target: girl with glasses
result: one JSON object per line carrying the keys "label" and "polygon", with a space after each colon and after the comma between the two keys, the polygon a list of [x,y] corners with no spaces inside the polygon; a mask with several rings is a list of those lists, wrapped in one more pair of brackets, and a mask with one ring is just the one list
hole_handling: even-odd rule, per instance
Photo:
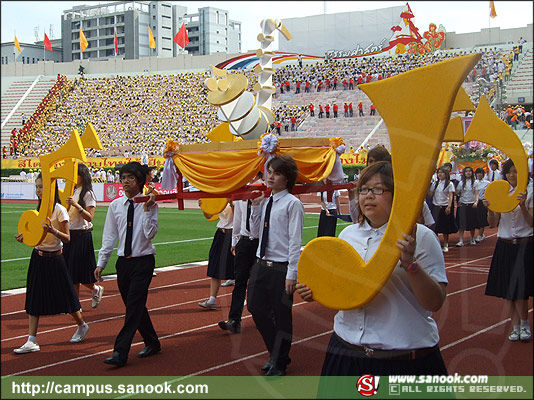
{"label": "girl with glasses", "polygon": [[[438,346],[439,338],[438,326],[430,314],[439,310],[445,300],[447,280],[443,256],[437,236],[424,225],[416,224],[410,235],[403,234],[397,241],[397,246],[401,251],[400,259],[384,287],[369,303],[355,309],[339,311],[334,318],[334,331],[329,343],[321,374],[332,376],[390,375],[394,374],[435,375],[448,375]],[[344,229],[338,237],[352,245],[365,262],[369,261],[377,250],[389,223],[394,193],[394,184],[391,162],[377,162],[363,170],[358,183],[359,222]],[[313,292],[303,282],[297,284],[296,290],[305,301],[313,301]]]}

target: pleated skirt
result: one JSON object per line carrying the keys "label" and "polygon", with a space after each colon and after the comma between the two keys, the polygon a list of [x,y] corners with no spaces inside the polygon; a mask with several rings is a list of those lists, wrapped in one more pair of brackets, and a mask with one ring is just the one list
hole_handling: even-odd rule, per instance
{"label": "pleated skirt", "polygon": [[91,284],[96,282],[94,275],[94,271],[96,267],[96,262],[93,241],[91,232],[87,232],[82,234],[71,234],[71,239],[69,243],[64,243],[63,254],[66,264],[67,270],[74,284]]}
{"label": "pleated skirt", "polygon": [[488,211],[487,207],[485,207],[482,201],[483,200],[479,200],[476,210],[477,218],[477,228],[483,228],[489,226],[488,220],[487,219],[488,215]]}
{"label": "pleated skirt", "polygon": [[432,205],[432,215],[435,221],[434,230],[435,233],[450,234],[458,232],[458,229],[454,215],[454,208],[452,208],[449,215],[445,214],[446,207]]}
{"label": "pleated skirt", "polygon": [[456,217],[456,221],[458,228],[468,232],[477,228],[477,212],[476,208],[473,208],[471,204],[460,204],[457,209]]}
{"label": "pleated skirt", "polygon": [[509,300],[527,299],[534,295],[533,284],[533,246],[532,236],[529,242],[514,244],[498,239],[496,244],[489,272],[485,294],[491,296],[502,298]]}
{"label": "pleated skirt", "polygon": [[80,310],[81,306],[74,290],[72,281],[67,271],[64,258],[60,255],[53,257],[41,257],[33,250],[31,257],[27,277],[25,308],[27,314],[37,316],[43,315],[70,314]]}
{"label": "pleated skirt", "polygon": [[439,349],[423,357],[412,360],[385,360],[364,356],[361,353],[347,347],[342,343],[337,335],[333,333],[330,340],[320,376],[360,376],[368,374],[378,376],[401,375],[449,375],[446,368]]}
{"label": "pleated skirt", "polygon": [[209,259],[208,263],[207,276],[218,279],[235,279],[234,268],[234,257],[231,252],[232,232],[231,230],[224,233],[219,229],[216,230],[209,253]]}

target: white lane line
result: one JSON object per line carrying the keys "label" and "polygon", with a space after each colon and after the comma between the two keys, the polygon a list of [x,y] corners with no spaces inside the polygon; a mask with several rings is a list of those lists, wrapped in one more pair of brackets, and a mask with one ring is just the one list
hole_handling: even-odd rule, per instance
{"label": "white lane line", "polygon": [[[440,345],[440,350],[442,351],[450,348],[456,345],[489,331],[510,321],[512,319],[508,318],[504,320],[503,320],[492,325],[486,328],[482,329],[467,336],[459,339],[453,342],[442,347]],[[533,310],[532,308],[527,312],[531,313]]]}
{"label": "white lane line", "polygon": [[[68,359],[49,364],[44,365],[30,369],[14,373],[6,376],[16,376],[34,372],[71,362],[77,361],[112,352],[113,348],[86,355]],[[158,338],[161,340],[199,331],[217,326],[218,326],[218,322],[200,327],[191,329],[160,337]],[[131,347],[142,345],[144,346],[144,341],[139,342],[133,343]],[[309,303],[302,301],[302,302],[294,304],[294,307],[298,306]],[[250,318],[251,314],[242,318],[243,319]],[[113,317],[109,319],[113,319]],[[329,332],[325,332],[325,334]],[[262,354],[267,352],[263,352]]]}

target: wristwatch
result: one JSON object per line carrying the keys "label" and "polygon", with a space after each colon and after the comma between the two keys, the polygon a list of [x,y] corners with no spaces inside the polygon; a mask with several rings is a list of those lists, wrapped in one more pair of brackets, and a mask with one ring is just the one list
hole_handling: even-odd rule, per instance
{"label": "wristwatch", "polygon": [[414,260],[408,267],[405,267],[405,270],[412,274],[418,272],[418,271],[420,267],[417,261]]}

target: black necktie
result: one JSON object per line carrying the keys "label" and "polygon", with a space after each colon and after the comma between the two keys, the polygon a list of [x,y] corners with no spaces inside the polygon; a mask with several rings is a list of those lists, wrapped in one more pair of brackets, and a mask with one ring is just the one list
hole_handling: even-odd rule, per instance
{"label": "black necktie", "polygon": [[495,174],[493,170],[492,175],[491,181],[495,180],[494,179],[494,174]]}
{"label": "black necktie", "polygon": [[260,256],[261,260],[264,257],[267,244],[268,237],[269,231],[269,226],[270,214],[272,206],[273,200],[273,196],[271,196],[267,205],[265,214],[264,225],[261,244],[260,245]]}
{"label": "black necktie", "polygon": [[250,223],[251,207],[252,203],[250,198],[247,202],[247,209],[246,224],[246,228],[247,232],[250,232]]}
{"label": "black necktie", "polygon": [[128,199],[129,205],[127,213],[127,226],[125,243],[124,252],[124,256],[127,257],[131,255],[132,251],[132,243],[133,229],[134,207],[134,202],[132,199]]}

